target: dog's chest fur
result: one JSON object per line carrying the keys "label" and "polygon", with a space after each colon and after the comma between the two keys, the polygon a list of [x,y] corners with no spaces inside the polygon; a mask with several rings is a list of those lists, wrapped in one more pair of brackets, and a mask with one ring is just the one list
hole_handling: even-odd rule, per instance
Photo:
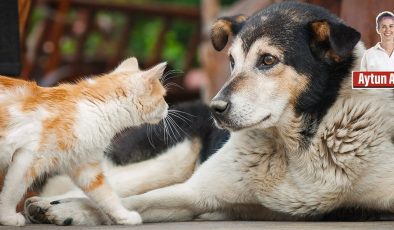
{"label": "dog's chest fur", "polygon": [[233,133],[228,145],[231,145],[234,168],[243,171],[243,177],[237,180],[247,187],[251,187],[257,198],[264,205],[277,211],[291,213],[295,215],[317,215],[339,207],[354,205],[364,206],[370,208],[382,208],[381,203],[390,203],[387,194],[375,184],[385,184],[386,191],[394,192],[394,171],[391,166],[394,165],[392,135],[393,137],[394,111],[393,100],[389,95],[393,93],[389,90],[375,91],[356,91],[349,89],[343,89],[339,97],[319,124],[315,135],[306,149],[301,145],[297,145],[297,140],[302,140],[299,132],[302,128],[302,119],[295,117],[289,120],[293,122],[281,130],[272,128],[264,131],[250,130]]}

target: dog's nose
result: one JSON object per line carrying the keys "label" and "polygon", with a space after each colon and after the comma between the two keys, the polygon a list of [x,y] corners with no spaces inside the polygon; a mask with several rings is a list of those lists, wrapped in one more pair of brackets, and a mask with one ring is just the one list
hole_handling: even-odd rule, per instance
{"label": "dog's nose", "polygon": [[214,112],[215,113],[219,115],[223,115],[224,114],[229,110],[230,104],[228,101],[220,100],[212,100],[210,104],[210,107]]}

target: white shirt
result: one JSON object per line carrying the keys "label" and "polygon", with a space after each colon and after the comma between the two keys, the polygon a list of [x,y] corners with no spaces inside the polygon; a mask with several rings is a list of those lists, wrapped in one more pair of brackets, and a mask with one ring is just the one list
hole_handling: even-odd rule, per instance
{"label": "white shirt", "polygon": [[365,52],[362,59],[361,64],[360,71],[385,71],[394,72],[394,53],[393,51],[390,57],[380,45],[380,43],[377,43],[377,44],[366,51]]}

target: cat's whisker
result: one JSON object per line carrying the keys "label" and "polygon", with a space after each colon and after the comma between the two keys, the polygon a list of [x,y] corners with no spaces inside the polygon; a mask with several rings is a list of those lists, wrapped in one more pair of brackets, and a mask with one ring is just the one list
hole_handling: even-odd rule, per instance
{"label": "cat's whisker", "polygon": [[167,82],[171,79],[181,76],[184,73],[180,72],[168,72],[170,73],[166,73],[162,78],[161,77],[162,83],[166,83]]}
{"label": "cat's whisker", "polygon": [[164,121],[165,125],[165,143],[169,144],[171,139],[171,126],[168,120],[169,119],[165,119]]}
{"label": "cat's whisker", "polygon": [[172,109],[168,111],[171,112],[169,113],[175,114],[181,117],[182,118],[187,119],[185,120],[191,121],[191,118],[185,117],[187,116],[191,117],[196,118],[197,116],[192,115],[186,112],[180,111],[181,110]]}
{"label": "cat's whisker", "polygon": [[162,86],[168,91],[171,91],[171,87],[173,86],[180,89],[184,90],[184,87],[183,87],[178,84],[174,82],[170,82]]}
{"label": "cat's whisker", "polygon": [[166,72],[163,76],[163,77],[166,76],[173,74],[181,74],[185,73],[181,70],[170,70]]}
{"label": "cat's whisker", "polygon": [[[168,81],[173,78],[178,77],[179,75],[184,73],[183,71],[179,70],[171,70],[167,72],[166,72],[161,78],[160,80],[163,85]],[[171,76],[172,75],[174,76]]]}
{"label": "cat's whisker", "polygon": [[191,127],[190,123],[192,122],[192,119],[186,117],[185,115],[188,115],[192,117],[197,117],[195,116],[182,111],[176,110],[171,110],[169,113],[174,117],[175,117],[186,123],[189,127]]}
{"label": "cat's whisker", "polygon": [[177,134],[180,136],[179,132],[177,131],[175,127],[174,122],[170,116],[167,117],[167,118],[170,125],[169,128],[170,126],[170,130],[172,134],[172,138],[173,138],[172,140],[176,142],[178,141]]}
{"label": "cat's whisker", "polygon": [[190,123],[193,122],[189,119],[184,117],[179,114],[175,113],[169,113],[170,115],[180,120],[185,123],[190,127],[191,127]]}
{"label": "cat's whisker", "polygon": [[165,136],[165,131],[166,133],[165,126],[165,121],[166,123],[165,119],[164,119],[160,121],[159,125],[163,127],[162,129],[163,131],[163,139],[166,139],[164,138]]}
{"label": "cat's whisker", "polygon": [[172,109],[170,109],[167,111],[173,112],[182,113],[189,116],[196,117],[198,116],[196,116],[191,114],[180,110],[174,109],[170,108]]}
{"label": "cat's whisker", "polygon": [[182,113],[189,116],[194,117],[198,117],[196,116],[191,114],[180,110],[172,109],[169,111],[176,111],[178,113]]}
{"label": "cat's whisker", "polygon": [[155,146],[152,141],[153,136],[152,135],[154,127],[153,128],[151,124],[147,124],[147,131],[148,129],[147,138],[149,143],[155,150]]}
{"label": "cat's whisker", "polygon": [[[188,136],[187,132],[184,131],[173,119],[174,118],[169,117],[169,119],[171,119],[176,127],[176,128],[180,129],[181,133],[182,132],[187,136]],[[181,134],[177,131],[180,137],[181,137]]]}
{"label": "cat's whisker", "polygon": [[169,141],[171,137],[171,135],[169,131],[170,130],[168,121],[166,118],[165,123],[166,124],[165,127],[166,134],[165,137],[166,135],[165,142],[165,143],[169,144]]}
{"label": "cat's whisker", "polygon": [[181,114],[176,113],[178,112],[172,111],[168,113],[171,114],[179,119],[180,119],[185,122],[188,123],[186,122],[190,122],[192,121],[191,119],[186,117]]}
{"label": "cat's whisker", "polygon": [[165,143],[167,143],[166,140],[166,131],[167,133],[166,126],[166,119],[163,119],[161,125],[162,123],[163,129],[163,138]]}
{"label": "cat's whisker", "polygon": [[[177,122],[175,122],[175,121],[171,116],[171,119],[173,122],[175,126],[175,130],[176,129],[178,133],[180,138],[182,137],[182,134],[180,132],[181,132],[187,135],[187,133],[181,128]],[[179,133],[178,128],[180,131]]]}
{"label": "cat's whisker", "polygon": [[181,137],[180,133],[178,131],[175,127],[174,124],[175,126],[175,124],[171,117],[169,117],[167,118],[169,123],[171,126],[170,125],[170,130],[173,135],[173,140],[174,142],[178,142],[177,134],[178,135]]}

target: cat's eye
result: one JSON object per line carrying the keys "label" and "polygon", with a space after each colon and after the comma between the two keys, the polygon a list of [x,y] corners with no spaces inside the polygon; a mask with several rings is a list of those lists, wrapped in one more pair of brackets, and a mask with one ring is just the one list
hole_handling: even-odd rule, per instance
{"label": "cat's eye", "polygon": [[270,54],[265,54],[261,56],[260,57],[257,62],[256,67],[260,70],[261,70],[267,69],[273,66],[279,62],[278,58]]}
{"label": "cat's eye", "polygon": [[229,58],[231,70],[233,69],[235,64],[234,59],[232,55],[230,55]]}

